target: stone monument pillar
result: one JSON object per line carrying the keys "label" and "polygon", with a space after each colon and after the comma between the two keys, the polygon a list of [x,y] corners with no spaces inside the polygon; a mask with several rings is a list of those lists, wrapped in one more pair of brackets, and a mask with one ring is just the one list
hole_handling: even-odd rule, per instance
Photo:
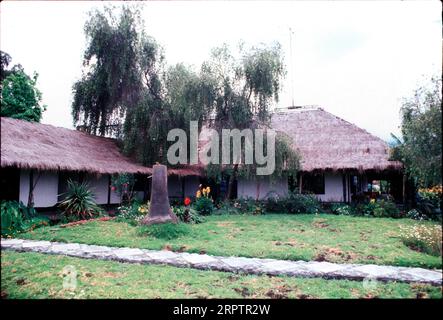
{"label": "stone monument pillar", "polygon": [[150,208],[149,213],[146,218],[142,222],[142,224],[146,225],[170,222],[177,223],[178,219],[176,215],[172,212],[169,201],[167,181],[167,167],[164,165],[154,165],[153,168],[151,188]]}

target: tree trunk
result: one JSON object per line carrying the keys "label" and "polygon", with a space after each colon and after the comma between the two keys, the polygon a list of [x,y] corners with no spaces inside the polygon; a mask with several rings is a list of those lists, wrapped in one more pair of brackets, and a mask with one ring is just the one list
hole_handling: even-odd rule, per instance
{"label": "tree trunk", "polygon": [[238,168],[238,164],[235,164],[234,167],[233,172],[229,179],[228,192],[227,190],[226,198],[224,199],[228,200],[232,198],[232,195],[234,182],[236,179]]}
{"label": "tree trunk", "polygon": [[33,195],[34,187],[34,170],[30,170],[29,177],[29,190],[27,206],[28,208],[32,208],[34,205],[34,193]]}
{"label": "tree trunk", "polygon": [[152,178],[150,207],[149,214],[144,219],[141,223],[146,225],[164,223],[168,222],[177,223],[178,219],[176,215],[172,212],[169,201],[167,181],[167,167],[164,165],[154,165],[153,168]]}

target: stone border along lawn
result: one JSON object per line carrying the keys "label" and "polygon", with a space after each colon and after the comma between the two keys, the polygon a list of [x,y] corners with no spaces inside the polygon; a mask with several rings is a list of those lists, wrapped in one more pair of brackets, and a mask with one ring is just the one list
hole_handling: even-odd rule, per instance
{"label": "stone border along lawn", "polygon": [[34,240],[12,239],[1,239],[1,248],[22,252],[26,251],[53,254],[58,254],[81,258],[119,261],[129,263],[152,264],[164,264],[179,267],[185,267],[206,270],[211,270],[250,274],[282,275],[287,276],[312,278],[319,277],[330,279],[396,281],[410,283],[423,283],[442,286],[442,270],[434,271],[418,268],[348,264],[336,264],[324,262],[287,261],[283,260],[235,257],[221,257],[204,254],[177,253],[165,250],[157,251],[135,248],[126,248],[99,246],[74,243],[62,243]]}
{"label": "stone border along lawn", "polygon": [[[76,258],[59,255],[48,255],[39,253],[25,252],[19,253],[3,249],[1,253],[1,298],[20,299],[45,299],[52,298],[103,299],[116,298],[121,299],[190,298],[345,298],[442,298],[441,287],[422,284],[413,284],[390,282],[377,284],[346,280],[327,280],[320,278],[302,278],[279,276],[246,275],[212,271],[205,271],[161,265],[147,265],[120,263],[118,262]],[[63,289],[64,277],[64,270],[68,266],[77,273],[75,290]]]}
{"label": "stone border along lawn", "polygon": [[433,222],[423,222],[407,219],[371,218],[329,215],[325,214],[315,215],[310,214],[300,215],[275,214],[257,216],[243,215],[222,215],[205,217],[206,223],[190,225],[191,233],[172,240],[163,240],[137,234],[137,228],[124,222],[109,221],[101,222],[94,221],[82,225],[65,228],[54,226],[43,227],[30,232],[17,235],[18,238],[44,240],[60,242],[71,242],[119,247],[128,247],[158,250],[165,249],[178,252],[203,253],[219,256],[235,256],[259,258],[269,258],[295,261],[300,260],[309,261],[313,260],[337,263],[357,263],[442,269],[442,258],[415,251],[405,246],[400,238],[400,227],[408,227],[420,224],[433,225]]}

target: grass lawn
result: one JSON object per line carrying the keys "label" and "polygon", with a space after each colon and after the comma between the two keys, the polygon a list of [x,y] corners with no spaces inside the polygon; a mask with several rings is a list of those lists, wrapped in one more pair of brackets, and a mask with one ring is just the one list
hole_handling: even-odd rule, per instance
{"label": "grass lawn", "polygon": [[[313,279],[243,275],[212,271],[203,271],[185,268],[177,268],[168,266],[128,264],[108,261],[90,260],[60,256],[55,256],[36,253],[19,253],[8,251],[1,251],[1,298],[195,298],[350,298],[442,298],[441,288],[423,284],[379,283],[375,286],[365,287],[358,281]],[[77,273],[77,287],[73,292],[63,288],[63,269],[67,266],[74,267]]]}
{"label": "grass lawn", "polygon": [[291,215],[276,214],[259,216],[233,215],[208,216],[205,223],[191,226],[191,234],[172,240],[162,240],[146,236],[137,236],[137,228],[122,222],[108,221],[92,222],[82,225],[65,228],[56,226],[40,228],[17,236],[21,238],[46,240],[64,242],[73,242],[102,245],[136,247],[152,249],[165,249],[198,253],[203,252],[213,255],[273,258],[292,260],[311,260],[347,263],[360,263],[383,264],[402,266],[415,266],[431,268],[442,268],[442,257],[433,256],[413,250],[404,245],[399,237],[401,226],[410,226],[422,223],[431,224],[433,222],[422,222],[406,219],[371,218],[329,215]]}

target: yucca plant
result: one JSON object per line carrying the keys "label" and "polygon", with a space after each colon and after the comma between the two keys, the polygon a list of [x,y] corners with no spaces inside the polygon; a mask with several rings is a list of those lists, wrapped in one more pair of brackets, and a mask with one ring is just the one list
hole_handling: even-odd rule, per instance
{"label": "yucca plant", "polygon": [[84,182],[80,183],[70,180],[68,180],[68,191],[63,194],[64,200],[59,203],[59,206],[63,211],[64,216],[69,220],[78,219],[87,219],[99,214],[103,213],[103,210],[95,201],[94,195],[90,189],[88,184]]}

